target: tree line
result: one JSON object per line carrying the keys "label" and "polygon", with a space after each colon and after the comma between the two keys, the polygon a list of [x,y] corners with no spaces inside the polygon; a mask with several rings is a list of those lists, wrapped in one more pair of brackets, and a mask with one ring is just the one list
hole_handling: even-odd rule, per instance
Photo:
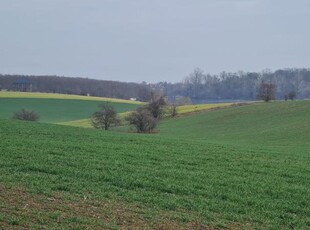
{"label": "tree line", "polygon": [[14,75],[0,75],[0,89],[14,90],[14,82],[15,82],[21,79],[26,79],[32,82],[32,91],[35,92],[60,93],[63,94],[88,95],[92,96],[105,97],[125,99],[135,98],[141,101],[148,101],[150,98],[150,87],[146,84],[132,83],[113,81],[103,80],[99,80],[84,78],[65,77],[53,76],[36,76]]}
{"label": "tree line", "polygon": [[17,79],[25,78],[33,82],[32,91],[37,92],[45,92],[96,96],[103,97],[121,98],[122,99],[136,98],[141,101],[150,101],[152,92],[161,92],[168,97],[169,102],[174,102],[181,98],[188,103],[191,101],[194,103],[204,103],[210,101],[237,100],[257,100],[261,84],[272,84],[274,88],[274,98],[279,99],[286,99],[294,94],[294,98],[301,99],[310,98],[310,69],[281,69],[273,72],[268,70],[257,72],[245,72],[241,71],[234,73],[223,72],[216,75],[206,74],[203,70],[196,68],[193,72],[189,74],[180,82],[175,83],[161,82],[155,84],[139,83],[131,83],[114,81],[98,80],[83,78],[60,77],[54,76],[32,76],[10,75],[0,75],[0,89],[14,90],[13,84]]}
{"label": "tree line", "polygon": [[220,100],[254,100],[258,99],[259,92],[261,84],[268,84],[273,85],[275,93],[274,97],[277,99],[287,99],[289,96],[294,94],[296,98],[301,99],[310,98],[310,69],[283,69],[272,72],[273,71],[265,70],[257,73],[255,72],[247,72],[240,71],[236,73],[231,73],[223,72],[217,75],[205,74],[203,70],[196,68],[193,72],[186,76],[182,82],[175,83],[160,82],[152,86],[154,89],[162,91],[172,101],[178,97],[188,97],[195,103],[204,102],[207,100]]}

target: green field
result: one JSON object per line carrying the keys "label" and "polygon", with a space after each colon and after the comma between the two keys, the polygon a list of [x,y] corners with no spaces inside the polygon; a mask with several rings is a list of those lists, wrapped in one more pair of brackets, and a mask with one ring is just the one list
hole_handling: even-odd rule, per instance
{"label": "green field", "polygon": [[[195,113],[203,111],[207,111],[216,109],[229,107],[231,106],[235,106],[235,104],[231,103],[218,103],[216,104],[210,104],[190,105],[178,106],[177,108],[177,112],[178,116],[181,116]],[[57,124],[79,127],[88,128],[92,128],[91,122],[90,119],[80,119],[82,120],[77,120],[62,122],[58,122]],[[127,132],[129,128],[127,125],[123,125],[125,126],[113,128],[114,131],[123,131]],[[119,117],[122,121],[130,112],[126,111],[128,112],[122,112],[118,114]]]}
{"label": "green field", "polygon": [[29,110],[33,110],[40,115],[40,122],[55,123],[59,123],[84,119],[88,119],[94,112],[99,110],[100,103],[108,102],[112,104],[115,109],[120,113],[136,109],[142,103],[127,100],[90,97],[70,95],[39,93],[2,92],[1,92],[0,93],[0,119],[8,119],[12,117],[14,112],[21,110],[23,108]]}
{"label": "green field", "polygon": [[[126,112],[131,111],[144,104],[145,103],[134,101],[110,98],[93,97],[72,95],[41,93],[17,92],[0,91],[0,119],[10,119],[16,111],[23,109],[32,110],[39,114],[40,118],[40,122],[61,124],[64,125],[89,128],[92,127],[89,119],[94,112],[99,110],[99,106],[101,103],[108,102],[113,106],[120,115],[120,117],[124,117],[127,113]],[[225,103],[221,104],[212,104],[194,105],[178,106],[178,113],[183,114],[197,112],[217,108],[230,106],[233,103]]]}
{"label": "green field", "polygon": [[[99,105],[103,102],[93,101],[81,100],[77,100],[49,99],[42,99],[20,98],[17,99],[13,98],[2,98],[0,101],[0,105],[1,109],[0,114],[0,118],[6,119],[11,118],[14,112],[18,111],[23,108],[29,110],[34,110],[39,114],[40,118],[40,122],[54,123],[63,122],[88,118],[96,111],[100,110]],[[109,102],[118,112],[123,112],[133,110],[139,105],[132,104]]]}
{"label": "green field", "polygon": [[0,228],[40,228],[47,227],[57,229],[73,228],[78,229],[98,229],[102,228],[115,229],[234,229],[310,229],[310,101],[263,103],[204,112],[163,121],[160,127],[160,133],[144,135],[109,132],[49,124],[23,122],[8,120],[0,120]]}
{"label": "green field", "polygon": [[296,148],[301,147],[310,147],[309,134],[310,136],[310,101],[298,101],[294,102],[259,103],[237,107],[229,109],[222,109],[210,112],[209,111],[203,112],[189,116],[173,119],[163,121],[160,127],[160,135],[168,137],[175,137],[185,139],[192,139],[215,143],[227,143],[237,145],[247,145],[272,146],[279,147],[288,146]]}

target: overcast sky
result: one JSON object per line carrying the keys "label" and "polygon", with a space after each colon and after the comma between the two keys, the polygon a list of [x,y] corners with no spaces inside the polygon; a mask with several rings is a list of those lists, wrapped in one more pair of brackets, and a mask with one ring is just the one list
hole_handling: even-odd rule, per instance
{"label": "overcast sky", "polygon": [[289,67],[310,67],[310,0],[150,0],[0,0],[0,74],[35,74],[73,76],[132,82],[155,82],[162,81],[175,82],[180,81],[196,67],[199,67],[208,73],[218,73],[222,71],[260,71],[267,68],[272,70]]}

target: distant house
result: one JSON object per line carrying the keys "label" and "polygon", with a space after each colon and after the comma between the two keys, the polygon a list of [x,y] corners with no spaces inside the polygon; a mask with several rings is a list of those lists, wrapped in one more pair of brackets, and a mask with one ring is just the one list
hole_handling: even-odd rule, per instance
{"label": "distant house", "polygon": [[27,79],[20,79],[16,80],[13,84],[13,90],[23,92],[32,92],[32,81],[31,81]]}

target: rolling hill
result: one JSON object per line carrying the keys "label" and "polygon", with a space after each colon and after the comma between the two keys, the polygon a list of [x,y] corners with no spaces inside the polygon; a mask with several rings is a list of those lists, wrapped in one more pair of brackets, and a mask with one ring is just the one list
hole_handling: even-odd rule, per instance
{"label": "rolling hill", "polygon": [[175,119],[168,119],[162,122],[160,128],[160,136],[173,137],[185,139],[193,139],[207,142],[220,143],[227,143],[237,145],[245,144],[246,145],[259,145],[281,147],[289,145],[295,148],[305,145],[309,148],[310,118],[310,101],[293,101],[289,102],[259,103],[237,107],[234,107],[212,111],[207,111],[189,116],[185,116]]}
{"label": "rolling hill", "polygon": [[39,228],[45,227],[58,228],[97,228],[122,229],[126,228],[165,229],[222,229],[306,229],[310,228],[310,194],[309,147],[310,101],[262,103],[198,113],[164,121],[160,127],[160,133],[144,135],[109,132],[49,124],[23,122],[8,120],[0,120],[0,176],[0,227]]}

